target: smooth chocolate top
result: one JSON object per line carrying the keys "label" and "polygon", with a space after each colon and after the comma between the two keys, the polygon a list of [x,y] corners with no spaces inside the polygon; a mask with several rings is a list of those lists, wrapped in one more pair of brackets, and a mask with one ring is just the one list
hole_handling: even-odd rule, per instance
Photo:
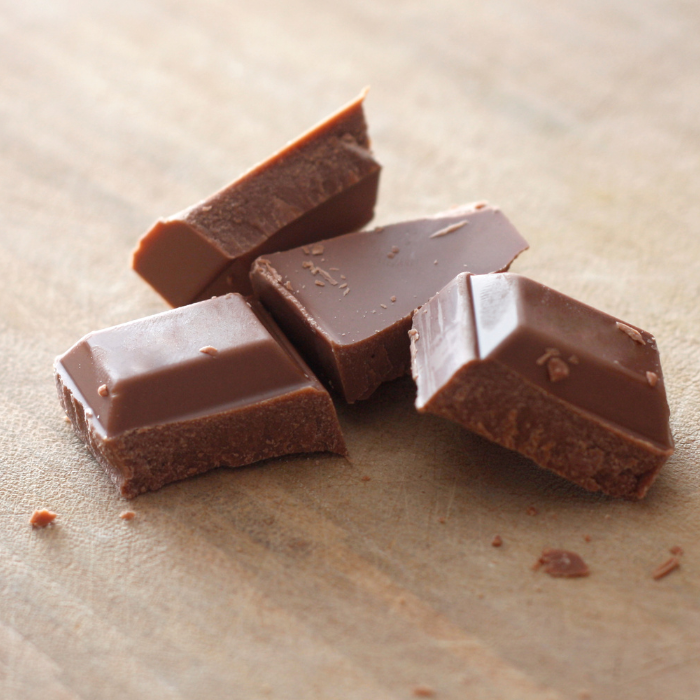
{"label": "smooth chocolate top", "polygon": [[[673,445],[669,427],[669,413],[656,341],[651,334],[527,278],[511,273],[485,275],[460,275],[415,315],[413,344],[414,374],[418,387],[417,405],[419,409],[466,364],[477,361],[495,361],[503,364],[526,380],[574,406],[665,449]],[[416,352],[418,344],[423,344],[423,352]]]}
{"label": "smooth chocolate top", "polygon": [[506,270],[515,257],[529,246],[499,209],[483,204],[476,204],[457,208],[433,217],[386,226],[370,231],[349,234],[257,259],[250,276],[271,272],[279,277],[280,290],[296,305],[302,307],[309,323],[321,329],[336,345],[351,345],[393,325],[408,316],[458,274],[465,271],[479,273]]}
{"label": "smooth chocolate top", "polygon": [[99,434],[108,439],[129,430],[204,416],[241,406],[253,404],[309,386],[325,392],[314,376],[260,307],[253,307],[240,295],[230,294],[89,334],[56,360],[54,369],[93,415],[92,423]]}

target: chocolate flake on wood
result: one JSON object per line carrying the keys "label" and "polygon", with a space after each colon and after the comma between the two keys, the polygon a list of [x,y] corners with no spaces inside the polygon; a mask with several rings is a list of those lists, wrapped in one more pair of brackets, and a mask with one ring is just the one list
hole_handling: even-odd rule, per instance
{"label": "chocolate flake on wood", "polygon": [[545,549],[532,569],[537,570],[543,566],[543,571],[553,577],[565,577],[567,578],[588,576],[590,572],[588,567],[582,558],[576,553],[560,549]]}

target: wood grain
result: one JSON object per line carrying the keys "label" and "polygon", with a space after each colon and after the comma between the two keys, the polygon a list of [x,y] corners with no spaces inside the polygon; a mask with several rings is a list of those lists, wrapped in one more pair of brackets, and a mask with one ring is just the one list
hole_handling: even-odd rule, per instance
{"label": "wood grain", "polygon": [[[699,11],[697,4],[680,0],[525,0],[402,2],[395,0],[259,0],[255,5],[237,0],[0,0],[0,523],[0,696],[4,698],[410,698],[418,686],[432,687],[436,698],[519,699],[683,699],[700,697],[700,422],[700,242]],[[441,420],[415,414],[410,380],[388,384],[366,403],[338,408],[350,449],[350,460],[313,455],[275,460],[250,468],[218,471],[137,499],[130,523],[117,517],[126,506],[60,415],[51,372],[52,360],[86,332],[163,310],[165,304],[127,268],[130,249],[152,221],[204,197],[371,84],[367,110],[376,156],[384,164],[377,223],[386,223],[482,198],[499,204],[532,244],[513,268],[651,331],[660,342],[678,450],[643,503],[618,502],[582,492],[520,458]],[[529,569],[545,546],[579,551],[592,569],[587,580],[554,580]],[[657,582],[650,575],[674,544],[684,548],[680,569]],[[33,509],[45,506],[59,513],[55,526],[35,532],[27,524]],[[490,543],[497,532],[505,544],[496,550]]]}

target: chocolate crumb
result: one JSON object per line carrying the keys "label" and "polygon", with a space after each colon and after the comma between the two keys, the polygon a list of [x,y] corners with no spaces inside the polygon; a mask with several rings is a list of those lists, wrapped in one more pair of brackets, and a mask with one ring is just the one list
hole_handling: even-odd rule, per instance
{"label": "chocolate crumb", "polygon": [[391,295],[390,300],[392,303],[396,302],[396,296],[392,296]]}
{"label": "chocolate crumb", "polygon": [[57,514],[45,509],[36,509],[33,513],[29,521],[33,528],[45,528],[54,521],[57,516]]}
{"label": "chocolate crumb", "polygon": [[432,264],[436,265],[438,264],[438,260],[434,260],[434,263]]}
{"label": "chocolate crumb", "polygon": [[628,335],[634,342],[641,344],[645,344],[643,337],[639,331],[625,324],[620,322],[616,322],[616,327],[621,331]]}
{"label": "chocolate crumb", "polygon": [[412,328],[412,329],[408,331],[408,333],[409,337],[413,339],[417,342],[419,340],[420,336],[418,331]]}
{"label": "chocolate crumb", "polygon": [[682,547],[678,545],[674,545],[674,546],[669,549],[671,550],[669,550],[671,554],[676,556],[680,556],[684,554],[684,551]]}
{"label": "chocolate crumb", "polygon": [[435,691],[430,687],[426,685],[418,685],[413,690],[413,695],[417,697],[434,697]]}
{"label": "chocolate crumb", "polygon": [[325,287],[325,283],[323,281],[319,280],[315,280],[315,284],[316,286]]}
{"label": "chocolate crumb", "polygon": [[548,362],[551,358],[560,356],[560,351],[556,348],[546,348],[545,353],[536,360],[536,365],[541,366]]}
{"label": "chocolate crumb", "polygon": [[559,357],[553,357],[548,360],[547,366],[550,382],[556,382],[561,381],[567,378],[570,372],[569,367],[566,362]]}
{"label": "chocolate crumb", "polygon": [[310,253],[310,248],[308,245],[304,245],[303,247],[302,245],[302,249],[304,253],[304,254],[309,255]]}
{"label": "chocolate crumb", "polygon": [[583,536],[584,541],[588,543],[590,543],[592,539],[590,535],[587,534]]}
{"label": "chocolate crumb", "polygon": [[380,304],[380,305],[383,309],[387,309],[387,306],[384,304]]}
{"label": "chocolate crumb", "polygon": [[309,261],[303,261],[302,264],[302,268],[306,269],[310,269],[314,268],[314,266],[313,262]]}
{"label": "chocolate crumb", "polygon": [[334,271],[339,271],[339,268],[335,267],[330,267],[329,270]]}
{"label": "chocolate crumb", "polygon": [[217,349],[212,346],[208,345],[201,348],[200,348],[199,352],[205,354],[215,357],[218,353],[218,349]]}
{"label": "chocolate crumb", "polygon": [[338,283],[329,273],[324,270],[320,268],[316,268],[316,270],[325,280],[331,284],[331,285],[336,286]]}
{"label": "chocolate crumb", "polygon": [[657,374],[651,371],[647,371],[646,374],[647,381],[648,383],[651,387],[655,387],[657,384],[659,379]]}
{"label": "chocolate crumb", "polygon": [[343,295],[344,296],[345,296],[350,292],[350,288],[348,288],[344,290]]}
{"label": "chocolate crumb", "polygon": [[533,506],[529,506],[526,512],[528,516],[535,516],[539,513],[538,509]]}
{"label": "chocolate crumb", "polygon": [[479,210],[485,208],[488,204],[488,202],[479,202],[475,204],[474,207],[475,210]]}
{"label": "chocolate crumb", "polygon": [[457,230],[468,224],[468,219],[460,222],[453,224],[435,232],[428,237],[433,238],[441,237]]}
{"label": "chocolate crumb", "polygon": [[105,397],[109,395],[109,390],[106,384],[103,384],[99,386],[98,390],[97,390],[99,395]]}
{"label": "chocolate crumb", "polygon": [[136,514],[132,511],[124,511],[118,516],[122,519],[128,521],[134,519],[135,515]]}
{"label": "chocolate crumb", "polygon": [[360,480],[364,482],[367,482],[371,480],[371,477],[367,475],[363,475]]}
{"label": "chocolate crumb", "polygon": [[293,287],[290,281],[287,281],[284,286],[285,286],[286,289],[291,292],[293,291]]}
{"label": "chocolate crumb", "polygon": [[64,415],[63,419],[67,424],[71,424],[71,422],[70,418],[66,415]]}
{"label": "chocolate crumb", "polygon": [[501,547],[503,543],[503,541],[500,535],[495,535],[491,543],[492,547]]}
{"label": "chocolate crumb", "polygon": [[674,570],[680,567],[680,561],[677,556],[673,556],[655,569],[652,573],[652,578],[655,580],[659,580],[663,578],[669,574]]}
{"label": "chocolate crumb", "polygon": [[346,280],[346,276],[342,274],[341,273],[340,277],[342,280]]}
{"label": "chocolate crumb", "polygon": [[556,549],[545,549],[540,557],[533,567],[536,570],[543,566],[546,573],[554,577],[580,577],[589,576],[589,568],[578,554],[564,550]]}
{"label": "chocolate crumb", "polygon": [[321,244],[315,244],[311,249],[311,254],[315,256],[322,255],[324,251],[324,246]]}
{"label": "chocolate crumb", "polygon": [[392,246],[391,251],[394,254],[398,254],[400,251],[399,247],[395,246]]}
{"label": "chocolate crumb", "polygon": [[579,700],[590,700],[591,698],[591,694],[589,691],[585,690],[581,690],[578,692],[578,696]]}
{"label": "chocolate crumb", "polygon": [[446,523],[446,518],[441,516],[442,517],[438,517],[437,519],[439,523],[444,524]]}
{"label": "chocolate crumb", "polygon": [[578,365],[580,361],[578,357],[576,355],[572,355],[568,358],[568,362],[571,364]]}
{"label": "chocolate crumb", "polygon": [[395,254],[390,252],[390,253],[387,254],[387,258],[392,259],[395,257]]}
{"label": "chocolate crumb", "polygon": [[346,288],[348,286],[346,282],[345,282],[341,284],[340,284],[339,288],[342,289]]}

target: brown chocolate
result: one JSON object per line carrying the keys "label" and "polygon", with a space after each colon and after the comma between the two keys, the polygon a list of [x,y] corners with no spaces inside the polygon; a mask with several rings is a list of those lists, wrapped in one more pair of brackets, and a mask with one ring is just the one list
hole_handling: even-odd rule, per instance
{"label": "brown chocolate", "polygon": [[588,567],[582,558],[577,553],[559,549],[545,549],[533,568],[536,570],[543,566],[543,571],[553,577],[563,577],[568,578],[588,576],[590,572]]}
{"label": "brown chocolate", "polygon": [[[347,453],[331,398],[270,318],[256,303],[252,305],[239,295],[229,294],[87,335],[54,363],[60,400],[75,429],[126,498],[219,466],[240,466],[288,453],[323,451]],[[215,355],[199,351],[205,347],[217,347]],[[99,390],[104,384],[110,390],[105,395]]]}
{"label": "brown chocolate", "polygon": [[680,566],[680,561],[677,556],[673,556],[656,568],[652,573],[652,578],[655,580],[659,580],[665,577]]}
{"label": "brown chocolate", "polygon": [[[673,452],[668,407],[656,341],[650,334],[526,278],[514,274],[462,275],[449,284],[414,316],[412,341],[413,373],[418,387],[417,410],[444,416],[508,448],[513,449],[587,489],[615,496],[642,498],[664,463]],[[568,368],[553,372],[550,365],[555,360]],[[653,387],[646,378],[649,370],[658,378]],[[564,360],[576,354],[577,364]],[[619,329],[621,324],[635,333]]]}
{"label": "brown chocolate", "polygon": [[515,257],[527,247],[527,243],[497,207],[467,205],[433,217],[382,227],[373,231],[354,233],[324,241],[322,257],[312,257],[304,247],[259,258],[250,272],[254,291],[322,379],[349,402],[368,398],[380,384],[406,374],[410,367],[409,337],[412,313],[459,273],[466,270],[481,273],[507,269]]}
{"label": "brown chocolate", "polygon": [[52,523],[53,523],[57,516],[57,514],[45,509],[36,509],[33,513],[29,521],[33,528],[45,528]]}
{"label": "brown chocolate", "polygon": [[372,219],[381,167],[372,157],[363,110],[364,91],[359,97],[218,192],[199,203],[167,219],[159,220],[140,240],[132,258],[132,267],[174,307],[230,292],[250,293],[249,268],[255,257],[359,229]]}

